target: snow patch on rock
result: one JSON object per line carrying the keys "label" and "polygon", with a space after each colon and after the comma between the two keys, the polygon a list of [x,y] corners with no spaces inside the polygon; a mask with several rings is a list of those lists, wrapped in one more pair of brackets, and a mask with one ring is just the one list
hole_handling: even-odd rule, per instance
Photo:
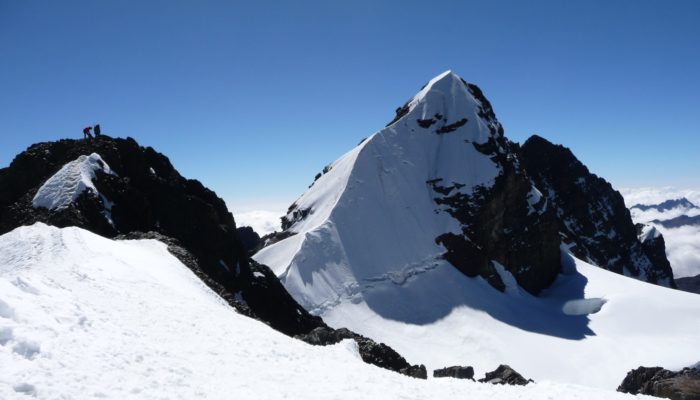
{"label": "snow patch on rock", "polygon": [[[92,153],[90,156],[82,155],[75,160],[70,162],[65,165],[42,185],[35,195],[32,201],[33,208],[46,208],[50,210],[59,210],[67,207],[79,197],[84,191],[88,190],[96,195],[101,196],[108,208],[107,211],[111,208],[111,203],[98,192],[93,183],[96,176],[96,171],[101,171],[107,174],[116,175],[98,153]],[[108,221],[111,219],[107,214]]]}

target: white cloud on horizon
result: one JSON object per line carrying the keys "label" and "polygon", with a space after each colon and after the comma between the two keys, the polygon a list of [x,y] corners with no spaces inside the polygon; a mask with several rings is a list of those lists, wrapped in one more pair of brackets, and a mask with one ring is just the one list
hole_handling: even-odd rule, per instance
{"label": "white cloud on horizon", "polygon": [[280,218],[287,213],[284,211],[255,210],[233,215],[237,226],[237,227],[248,226],[252,227],[255,232],[262,236],[277,231],[281,231],[281,223]]}
{"label": "white cloud on horizon", "polygon": [[[673,269],[675,278],[700,275],[700,226],[689,226],[671,229],[652,223],[663,234],[666,244],[666,253]],[[630,207],[636,204],[657,204],[666,200],[684,197],[700,207],[700,190],[680,189],[669,187],[654,188],[647,187],[645,188],[623,188],[619,190],[625,199],[626,205]],[[683,213],[679,210],[672,210],[664,212],[654,210],[642,211],[636,209],[631,211],[631,215],[635,223],[648,223],[655,219],[663,220],[673,218]],[[686,214],[691,216],[700,214],[699,210],[690,210]]]}
{"label": "white cloud on horizon", "polygon": [[696,205],[700,206],[700,190],[694,189],[680,189],[673,187],[642,187],[638,188],[622,188],[618,189],[622,195],[628,208],[638,204],[658,204],[666,200],[675,199],[684,197]]}

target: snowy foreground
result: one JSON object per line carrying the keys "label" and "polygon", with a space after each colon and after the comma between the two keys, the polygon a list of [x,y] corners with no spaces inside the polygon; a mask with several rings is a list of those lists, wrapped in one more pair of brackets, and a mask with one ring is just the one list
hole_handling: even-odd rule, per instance
{"label": "snowy foreground", "polygon": [[365,364],[360,360],[353,342],[348,341],[325,348],[311,346],[278,333],[265,325],[237,314],[206,287],[159,242],[151,240],[118,242],[109,240],[77,228],[61,229],[38,224],[28,227],[22,227],[0,237],[0,398],[82,399],[86,398],[141,399],[228,399],[317,398],[321,399],[382,398],[425,399],[429,398],[514,399],[621,399],[634,397],[614,392],[542,381],[526,387],[508,387],[446,379],[417,380]]}

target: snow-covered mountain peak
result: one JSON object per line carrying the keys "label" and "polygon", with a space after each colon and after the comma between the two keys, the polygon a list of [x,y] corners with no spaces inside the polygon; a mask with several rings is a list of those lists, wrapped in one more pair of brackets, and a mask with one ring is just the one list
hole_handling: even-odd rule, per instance
{"label": "snow-covered mountain peak", "polygon": [[402,107],[397,110],[397,116],[388,126],[397,127],[403,123],[404,128],[409,127],[411,131],[415,131],[415,126],[439,134],[459,132],[468,136],[466,140],[477,143],[485,143],[491,134],[495,134],[500,126],[495,119],[491,106],[485,98],[478,87],[469,83],[449,70],[432,79],[414,96]]}
{"label": "snow-covered mountain peak", "polygon": [[[506,138],[490,104],[478,88],[448,70],[431,80],[398,111],[395,120],[327,167],[307,191],[290,208],[283,220],[286,238],[259,252],[255,257],[275,271],[293,296],[308,310],[321,314],[343,301],[371,301],[378,289],[405,286],[436,269],[456,268],[469,277],[481,276],[500,291],[507,290],[506,282],[515,282],[534,294],[551,283],[559,269],[558,233],[550,217],[542,215],[546,209],[542,196],[531,196],[536,190],[521,170],[516,149]],[[512,241],[524,242],[525,238],[536,245],[524,244],[513,251],[507,243]],[[426,306],[424,319],[435,318],[434,309]],[[523,230],[527,225],[537,226],[528,232]]]}

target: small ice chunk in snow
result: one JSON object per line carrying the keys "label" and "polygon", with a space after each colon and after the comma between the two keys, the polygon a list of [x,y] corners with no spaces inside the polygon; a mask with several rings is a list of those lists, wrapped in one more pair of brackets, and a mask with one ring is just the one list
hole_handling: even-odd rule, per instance
{"label": "small ice chunk in snow", "polygon": [[583,315],[594,314],[600,311],[607,300],[600,298],[592,298],[586,299],[572,300],[568,301],[563,305],[562,310],[566,315],[575,316]]}
{"label": "small ice chunk in snow", "polygon": [[81,195],[83,191],[88,190],[92,191],[96,195],[101,196],[93,184],[93,179],[96,177],[95,172],[99,170],[111,175],[116,175],[102,158],[96,152],[88,156],[82,155],[75,160],[70,162],[65,165],[55,174],[46,181],[37,192],[34,197],[32,203],[33,207],[38,208],[42,207],[51,210],[61,209],[67,207]]}

